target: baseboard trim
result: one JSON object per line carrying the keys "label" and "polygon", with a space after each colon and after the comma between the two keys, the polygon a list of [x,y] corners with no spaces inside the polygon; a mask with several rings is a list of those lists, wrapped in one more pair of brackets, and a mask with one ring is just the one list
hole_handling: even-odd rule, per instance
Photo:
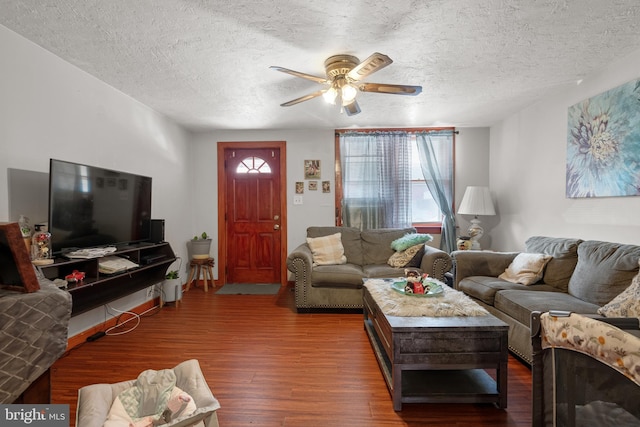
{"label": "baseboard trim", "polygon": [[[86,342],[88,337],[100,331],[104,331],[107,329],[116,325],[117,318],[112,318],[100,324],[94,326],[78,334],[68,338],[66,352]],[[130,311],[140,315],[147,310],[160,305],[160,301],[158,297],[151,300],[127,311]]]}

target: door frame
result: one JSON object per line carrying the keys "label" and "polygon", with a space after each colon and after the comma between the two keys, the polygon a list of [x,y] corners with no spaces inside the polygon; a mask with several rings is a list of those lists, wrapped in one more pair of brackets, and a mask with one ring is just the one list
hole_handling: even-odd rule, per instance
{"label": "door frame", "polygon": [[228,149],[258,149],[270,148],[279,149],[280,153],[280,201],[281,223],[280,222],[281,241],[280,245],[281,251],[280,280],[281,286],[285,286],[288,280],[287,270],[285,261],[288,253],[287,238],[287,194],[286,190],[287,186],[286,175],[286,141],[247,141],[223,142],[217,141],[217,148],[218,211],[218,258],[217,262],[218,270],[218,283],[225,284],[227,280],[227,255],[226,251],[227,247],[227,239],[226,216],[225,208],[227,200],[226,187],[227,181],[224,160],[224,152]]}

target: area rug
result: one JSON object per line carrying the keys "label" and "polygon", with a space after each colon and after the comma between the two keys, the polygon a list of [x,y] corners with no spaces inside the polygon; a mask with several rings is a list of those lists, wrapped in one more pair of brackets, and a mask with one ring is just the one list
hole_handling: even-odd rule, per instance
{"label": "area rug", "polygon": [[274,283],[276,284],[226,284],[216,292],[216,294],[235,295],[273,295],[277,294],[280,288],[280,284]]}
{"label": "area rug", "polygon": [[364,284],[380,308],[386,315],[404,317],[418,316],[435,317],[470,316],[480,316],[489,315],[486,310],[474,302],[466,295],[447,286],[442,284],[443,293],[439,296],[429,297],[420,297],[404,295],[392,289],[391,282],[381,279],[369,279]]}

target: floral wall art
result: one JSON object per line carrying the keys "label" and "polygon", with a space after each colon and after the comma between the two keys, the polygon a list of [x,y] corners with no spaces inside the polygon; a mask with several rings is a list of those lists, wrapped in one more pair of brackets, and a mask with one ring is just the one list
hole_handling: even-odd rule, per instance
{"label": "floral wall art", "polygon": [[569,107],[568,112],[568,131],[566,177],[566,197],[571,198],[626,196],[640,196],[640,78],[600,94]]}

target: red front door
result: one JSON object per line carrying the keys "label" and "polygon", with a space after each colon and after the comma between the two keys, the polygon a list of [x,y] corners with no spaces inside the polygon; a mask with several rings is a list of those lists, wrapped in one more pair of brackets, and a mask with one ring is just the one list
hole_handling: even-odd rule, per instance
{"label": "red front door", "polygon": [[224,148],[224,207],[219,210],[224,210],[226,242],[225,256],[226,266],[226,283],[281,283],[281,256],[282,233],[280,151],[279,147],[263,148],[233,148]]}

